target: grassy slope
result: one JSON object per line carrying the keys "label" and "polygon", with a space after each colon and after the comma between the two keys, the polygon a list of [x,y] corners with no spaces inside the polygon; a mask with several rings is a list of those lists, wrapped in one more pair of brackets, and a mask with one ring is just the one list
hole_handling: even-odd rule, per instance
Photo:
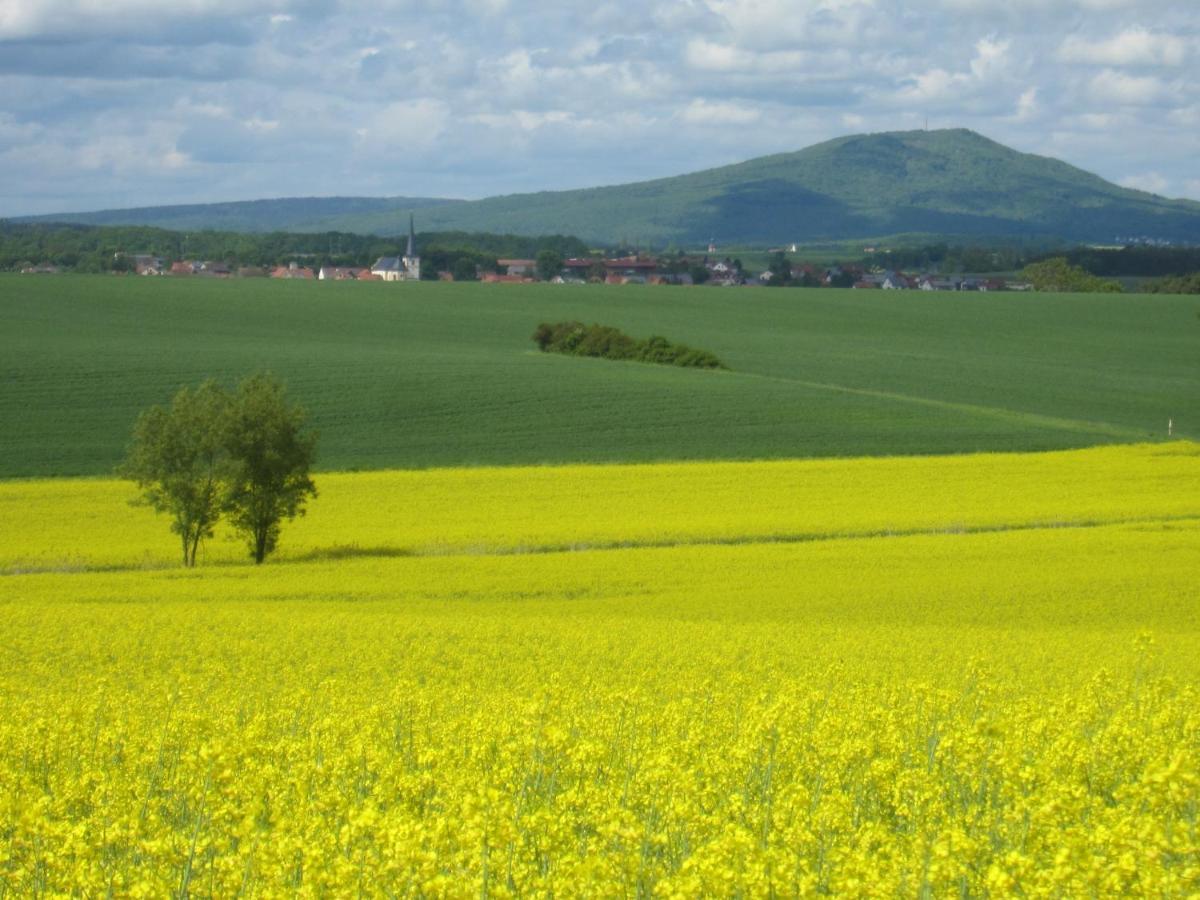
{"label": "grassy slope", "polygon": [[[0,277],[0,381],[0,477],[107,473],[119,459],[137,411],[211,375],[229,381],[262,367],[286,377],[322,432],[321,463],[327,469],[674,459],[729,459],[1049,449],[1160,438],[1171,415],[1179,436],[1200,437],[1197,299],[1189,297],[933,295],[857,292],[529,286],[341,284],[78,277],[42,279]],[[538,321],[566,318],[605,322],[638,336],[656,333],[717,352],[736,372],[714,373],[540,355],[528,339]]]}

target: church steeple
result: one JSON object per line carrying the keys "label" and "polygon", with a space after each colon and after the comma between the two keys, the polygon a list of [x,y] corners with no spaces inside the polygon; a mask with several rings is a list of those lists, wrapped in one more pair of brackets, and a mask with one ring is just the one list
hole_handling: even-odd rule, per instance
{"label": "church steeple", "polygon": [[402,260],[404,271],[403,281],[419,281],[421,276],[420,271],[420,259],[416,252],[415,233],[415,226],[413,216],[410,212],[410,227],[405,254]]}

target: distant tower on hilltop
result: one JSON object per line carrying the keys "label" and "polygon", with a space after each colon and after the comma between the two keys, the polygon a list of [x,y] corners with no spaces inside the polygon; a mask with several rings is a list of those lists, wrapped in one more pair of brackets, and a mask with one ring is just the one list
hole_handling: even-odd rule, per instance
{"label": "distant tower on hilltop", "polygon": [[709,239],[710,241],[707,250],[707,252],[711,254],[716,253],[717,247],[716,249],[715,237]]}
{"label": "distant tower on hilltop", "polygon": [[420,258],[416,251],[415,238],[415,228],[413,216],[410,212],[410,228],[405,255],[402,260],[406,274],[405,280],[420,281]]}

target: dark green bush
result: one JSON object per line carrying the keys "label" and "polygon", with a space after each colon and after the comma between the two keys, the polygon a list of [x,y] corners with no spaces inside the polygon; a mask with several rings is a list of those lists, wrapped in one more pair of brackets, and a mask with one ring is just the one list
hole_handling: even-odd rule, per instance
{"label": "dark green bush", "polygon": [[541,323],[531,337],[542,351],[599,358],[712,369],[726,368],[714,354],[682,345],[670,343],[666,338],[656,335],[639,341],[613,327],[596,324],[586,326],[579,322]]}

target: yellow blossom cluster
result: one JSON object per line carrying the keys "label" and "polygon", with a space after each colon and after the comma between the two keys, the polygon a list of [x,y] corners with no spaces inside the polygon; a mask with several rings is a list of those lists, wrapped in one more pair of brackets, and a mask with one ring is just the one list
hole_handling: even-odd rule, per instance
{"label": "yellow blossom cluster", "polygon": [[[1008,484],[1010,507],[945,528],[934,486],[930,509],[911,509],[901,487],[814,539],[784,534],[785,499],[771,499],[756,530],[754,509],[728,508],[738,540],[713,543],[707,519],[664,513],[679,541],[649,541],[637,490],[627,495],[637,521],[605,507],[593,532],[572,504],[610,476],[615,496],[662,474],[615,467],[581,471],[579,493],[564,492],[560,533],[550,512],[536,523],[464,500],[463,519],[480,522],[478,543],[461,536],[422,556],[400,509],[366,501],[383,475],[338,476],[363,481],[360,521],[379,535],[352,552],[309,552],[353,542],[308,537],[305,552],[279,564],[140,569],[137,559],[76,571],[9,571],[0,591],[0,896],[810,896],[1185,896],[1200,893],[1200,515],[1195,454],[1129,449],[1129,471],[1098,450],[1114,486],[1109,499],[1077,498],[1093,521],[1037,522],[1035,478]],[[67,484],[23,483],[2,490],[46,491],[45,522],[66,514]],[[968,458],[954,478],[967,491],[974,459],[979,493],[996,492],[992,457]],[[34,556],[6,527],[0,551],[9,560]],[[700,509],[707,469],[668,466],[700,480],[692,501]],[[848,491],[859,460],[813,466],[841,472]],[[779,489],[800,506],[803,483]],[[556,470],[526,470],[534,487]]]}

